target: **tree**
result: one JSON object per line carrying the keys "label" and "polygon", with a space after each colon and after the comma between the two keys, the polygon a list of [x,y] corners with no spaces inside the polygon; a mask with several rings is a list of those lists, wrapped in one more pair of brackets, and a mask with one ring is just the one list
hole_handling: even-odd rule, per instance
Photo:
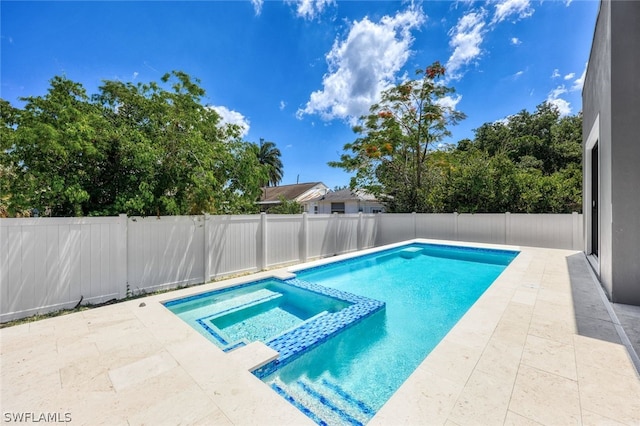
{"label": "tree", "polygon": [[12,108],[6,101],[2,101],[2,153],[0,171],[9,177],[6,190],[9,196],[1,198],[11,216],[25,210],[37,209],[45,214],[56,216],[109,215],[124,213],[131,215],[167,215],[211,213],[246,213],[258,211],[255,202],[267,174],[254,155],[253,145],[241,140],[239,126],[221,124],[220,116],[211,108],[203,105],[204,91],[196,80],[179,70],[164,75],[159,83],[136,84],[105,80],[96,95],[88,96],[82,86],[63,77],[55,77],[46,96],[25,98],[25,109]]}
{"label": "tree", "polygon": [[20,215],[24,212],[15,212],[16,201],[10,190],[15,184],[18,166],[13,160],[9,154],[14,144],[13,140],[15,133],[16,117],[18,110],[12,107],[7,101],[0,99],[0,218]]}
{"label": "tree", "polygon": [[[581,210],[582,185],[581,168],[581,142],[582,114],[561,117],[556,107],[546,102],[539,105],[533,113],[523,110],[501,121],[484,124],[475,130],[474,141],[464,140],[447,155],[451,169],[442,183],[446,188],[437,192],[447,194],[444,204],[452,211],[467,212],[490,212],[567,213]],[[472,179],[482,184],[473,184]]]}
{"label": "tree", "polygon": [[424,212],[433,210],[429,202],[430,180],[428,165],[428,158],[436,143],[451,135],[448,126],[455,124],[465,117],[463,113],[455,110],[443,101],[446,96],[454,92],[454,89],[446,86],[440,80],[444,75],[445,69],[437,61],[423,70],[416,70],[417,79],[404,82],[383,92],[380,103],[371,106],[369,115],[361,117],[362,124],[355,127],[354,132],[362,136],[343,147],[347,153],[341,156],[340,161],[330,162],[330,166],[343,168],[348,172],[356,172],[351,182],[351,187],[363,188],[385,202],[391,212]]}
{"label": "tree", "polygon": [[263,186],[276,186],[282,180],[283,174],[283,165],[281,161],[281,151],[276,146],[274,142],[267,141],[266,143],[262,138],[260,141],[260,145],[254,145],[253,148],[259,163],[265,170],[267,177]]}
{"label": "tree", "polygon": [[12,132],[9,147],[4,149],[14,176],[10,181],[9,193],[12,212],[35,209],[43,213],[58,216],[81,216],[84,212],[83,207],[90,197],[87,189],[102,159],[105,141],[103,134],[106,126],[98,108],[89,102],[89,98],[82,86],[63,77],[55,77],[51,82],[51,87],[45,97],[25,97],[26,104],[23,110],[14,110]]}

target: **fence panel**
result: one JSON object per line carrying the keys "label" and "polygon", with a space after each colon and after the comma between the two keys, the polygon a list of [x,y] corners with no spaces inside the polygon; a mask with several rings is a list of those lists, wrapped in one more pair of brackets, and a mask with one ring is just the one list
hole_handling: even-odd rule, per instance
{"label": "fence panel", "polygon": [[457,240],[464,241],[499,244],[504,244],[506,240],[505,214],[459,214],[457,220]]}
{"label": "fence panel", "polygon": [[319,214],[315,215],[308,215],[308,229],[307,233],[308,239],[308,258],[313,258],[333,255],[335,252],[335,235],[331,227],[332,215]]}
{"label": "fence panel", "polygon": [[335,223],[336,241],[336,254],[340,254],[358,250],[358,224],[359,218],[358,214],[345,214],[343,215],[337,215],[332,219]]}
{"label": "fence panel", "polygon": [[209,246],[209,253],[208,260],[209,264],[207,281],[220,276],[249,271],[257,271],[259,262],[258,255],[258,240],[260,221],[260,217],[255,215],[239,215],[237,216],[207,216],[207,242]]}
{"label": "fence panel", "polygon": [[301,258],[301,237],[303,219],[303,215],[267,215],[267,243],[266,247],[267,265],[269,267],[281,264],[297,261]]}
{"label": "fence panel", "polygon": [[98,303],[111,299],[125,296],[124,285],[126,266],[126,248],[123,244],[126,223],[124,218],[104,217],[100,218],[53,218],[1,219],[0,224],[0,269],[1,307],[0,320],[7,321],[35,314],[73,307],[82,299],[84,303]]}
{"label": "fence panel", "polygon": [[132,292],[151,291],[178,286],[204,282],[204,216],[176,216],[174,217],[134,217],[129,219],[127,240],[128,248],[128,282],[129,288]]}
{"label": "fence panel", "polygon": [[390,244],[415,238],[415,231],[414,222],[415,214],[381,214],[378,220],[377,233],[375,243],[376,246]]}
{"label": "fence panel", "polygon": [[375,243],[377,236],[377,224],[382,214],[363,214],[362,217],[360,227],[360,248],[363,249],[375,247]]}
{"label": "fence panel", "polygon": [[[513,244],[552,248],[573,249],[582,249],[582,244],[581,231],[575,237],[574,221],[581,223],[582,215],[574,214],[509,214],[508,237],[507,244]],[[583,228],[578,225],[579,229]]]}
{"label": "fence panel", "polygon": [[456,240],[456,222],[457,218],[455,214],[416,214],[416,238],[422,238],[439,239]]}

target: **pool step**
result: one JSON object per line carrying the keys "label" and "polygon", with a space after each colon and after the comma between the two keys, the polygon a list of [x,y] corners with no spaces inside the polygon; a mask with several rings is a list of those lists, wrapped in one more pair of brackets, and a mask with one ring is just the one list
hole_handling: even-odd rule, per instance
{"label": "pool step", "polygon": [[423,253],[423,248],[419,247],[410,247],[400,250],[399,255],[404,258],[409,259],[411,259],[416,257]]}
{"label": "pool step", "polygon": [[225,314],[241,309],[282,297],[282,293],[276,292],[266,289],[259,289],[259,290],[244,294],[239,295],[228,299],[218,301],[193,310],[192,316],[199,319],[216,317]]}
{"label": "pool step", "polygon": [[376,414],[374,410],[348,393],[335,383],[322,379],[318,382],[313,382],[307,379],[301,379],[287,385],[277,378],[270,386],[318,424],[335,425],[364,425]]}
{"label": "pool step", "polygon": [[[202,308],[207,315],[202,317],[196,317],[195,322],[199,325],[201,332],[207,336],[211,336],[224,351],[230,351],[247,343],[243,340],[230,339],[228,335],[221,330],[215,322],[215,320],[227,315],[266,303],[283,297],[282,293],[272,291],[265,289],[260,290],[234,297],[230,299],[224,300]],[[200,310],[194,310],[194,314],[201,315]]]}
{"label": "pool step", "polygon": [[323,387],[329,389],[333,395],[340,400],[345,402],[348,406],[353,408],[355,411],[360,413],[365,416],[367,420],[374,416],[376,411],[363,402],[359,400],[340,387],[337,383],[334,383],[323,378],[321,381]]}
{"label": "pool step", "polygon": [[214,311],[210,310],[209,312],[217,315],[229,313],[239,309],[241,309],[278,298],[283,296],[281,293],[272,291],[267,289],[261,289],[256,291],[255,291],[218,302],[212,305],[214,307]]}

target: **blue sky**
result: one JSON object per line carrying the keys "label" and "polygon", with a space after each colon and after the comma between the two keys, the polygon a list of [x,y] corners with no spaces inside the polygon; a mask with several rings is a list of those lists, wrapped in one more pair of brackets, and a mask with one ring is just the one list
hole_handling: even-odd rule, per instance
{"label": "blue sky", "polygon": [[339,158],[343,145],[357,138],[351,128],[358,116],[365,114],[384,89],[414,75],[414,71],[438,60],[447,67],[447,82],[457,90],[447,101],[468,116],[454,128],[450,144],[473,135],[473,130],[484,123],[500,120],[523,109],[532,110],[546,99],[556,104],[564,115],[581,111],[581,90],[599,5],[598,0],[551,1],[537,2],[528,0],[391,2],[387,1],[276,0],[153,2],[11,1],[1,0],[1,44],[0,97],[20,107],[19,97],[45,95],[51,78],[60,74],[83,84],[90,94],[95,93],[102,80],[158,81],[165,72],[179,69],[200,80],[207,93],[205,103],[216,107],[225,120],[245,125],[245,140],[256,142],[261,138],[275,142],[281,150],[285,173],[282,184],[321,181],[330,187],[349,184],[349,175],[326,164]]}

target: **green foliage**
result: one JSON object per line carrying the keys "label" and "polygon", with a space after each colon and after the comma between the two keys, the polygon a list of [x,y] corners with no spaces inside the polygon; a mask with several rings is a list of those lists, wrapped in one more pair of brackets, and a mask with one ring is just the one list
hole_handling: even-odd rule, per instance
{"label": "green foliage", "polygon": [[[503,182],[493,189],[501,188],[503,196],[501,202],[495,191],[488,199],[493,198],[493,202],[481,210],[489,212],[566,213],[581,211],[582,199],[582,114],[561,117],[556,107],[546,102],[537,107],[535,112],[531,113],[523,110],[501,122],[484,124],[475,131],[475,139],[455,150],[460,154],[478,150],[494,159],[500,158],[503,165],[502,170],[495,170],[494,164],[489,164],[487,173],[493,177],[493,184],[499,181]],[[451,205],[454,210],[463,211],[470,206],[464,205]]]}
{"label": "green foliage", "polygon": [[299,214],[303,212],[303,206],[294,200],[288,200],[281,196],[279,198],[280,204],[274,206],[268,209],[267,213],[274,214]]}
{"label": "green foliage", "polygon": [[[381,105],[374,105],[364,125],[355,130],[366,135],[345,146],[350,153],[342,155],[341,160],[331,164],[356,173],[351,184],[368,189],[384,201],[389,211],[398,212],[424,211],[431,212],[489,213],[494,212],[535,213],[568,213],[581,210],[582,202],[582,114],[562,117],[553,105],[546,103],[539,105],[533,113],[524,110],[500,122],[486,123],[476,129],[474,140],[463,139],[456,145],[434,150],[428,149],[426,141],[440,140],[446,133],[446,123],[452,124],[461,117],[453,116],[449,121],[445,121],[446,111],[441,111],[439,126],[424,133],[420,152],[415,141],[420,139],[416,135],[420,120],[413,120],[415,129],[407,124],[406,115],[397,111],[413,111],[409,105],[391,102],[390,93],[404,90],[408,93],[415,93],[399,87],[386,94]],[[425,114],[432,110],[427,99],[420,104]],[[417,84],[411,81],[410,88]]]}
{"label": "green foliage", "polygon": [[544,102],[533,114],[526,111],[511,116],[503,122],[485,123],[476,130],[474,140],[464,140],[456,147],[440,153],[437,167],[440,171],[439,187],[433,192],[431,211],[456,211],[462,213],[489,212],[538,213],[568,213],[581,210],[582,196],[581,135],[582,119],[581,115],[561,117],[555,107]]}
{"label": "green foliage", "polygon": [[87,189],[90,179],[102,160],[103,141],[101,137],[104,121],[95,105],[90,104],[82,86],[61,77],[56,77],[51,82],[51,88],[45,97],[30,97],[25,99],[26,105],[24,110],[13,109],[11,123],[5,123],[3,131],[8,134],[8,142],[3,142],[3,164],[11,169],[11,175],[7,182],[8,208],[10,215],[34,208],[44,212],[46,205],[53,215],[81,215],[83,206],[89,197]]}
{"label": "green foliage", "polygon": [[345,145],[344,150],[348,152],[342,155],[339,161],[329,163],[330,166],[342,168],[348,172],[356,172],[350,187],[359,187],[375,195],[386,203],[389,211],[394,212],[410,211],[421,212],[430,211],[430,196],[434,189],[431,174],[428,169],[428,162],[434,144],[451,135],[448,127],[463,119],[464,115],[441,102],[445,97],[455,91],[436,80],[444,76],[445,70],[437,61],[424,70],[416,70],[417,79],[404,82],[382,93],[380,103],[371,106],[369,115],[361,117],[362,124],[354,128],[355,133],[362,135],[355,141]]}
{"label": "green foliage", "polygon": [[0,218],[10,216],[10,205],[14,203],[16,197],[9,192],[16,179],[18,165],[14,163],[9,154],[10,150],[12,149],[17,110],[4,100],[0,98]]}
{"label": "green foliage", "polygon": [[89,97],[82,86],[63,77],[53,77],[48,94],[42,97],[27,97],[24,109],[14,108],[2,100],[2,140],[0,166],[4,194],[0,206],[13,216],[32,209],[54,216],[111,215],[122,213],[133,215],[169,215],[211,213],[245,213],[258,211],[254,202],[267,173],[254,154],[253,145],[241,140],[239,126],[221,125],[219,114],[201,103],[205,91],[183,71],[164,74],[160,83],[136,84],[105,80],[96,95]]}

